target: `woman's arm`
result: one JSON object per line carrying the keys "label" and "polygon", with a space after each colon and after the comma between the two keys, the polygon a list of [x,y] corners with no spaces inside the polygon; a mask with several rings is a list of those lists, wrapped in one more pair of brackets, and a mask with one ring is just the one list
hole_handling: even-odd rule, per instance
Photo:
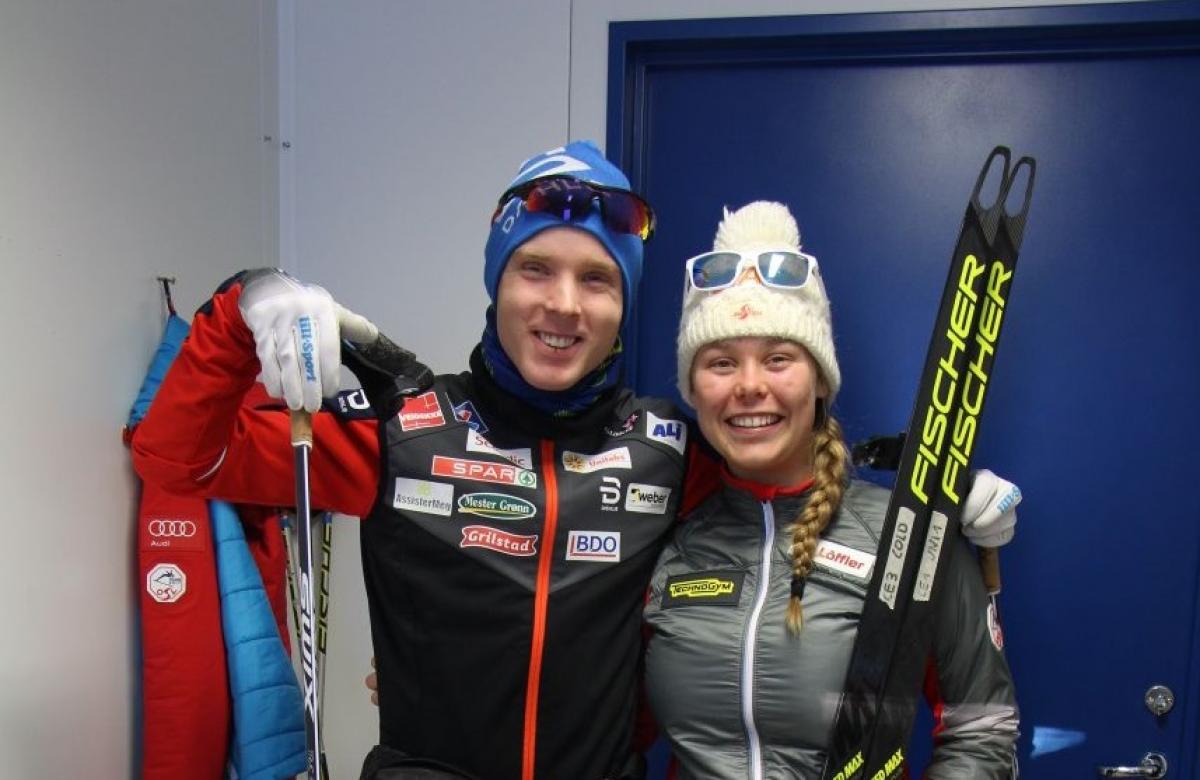
{"label": "woman's arm", "polygon": [[930,780],[950,780],[967,777],[982,780],[1007,780],[1015,775],[1015,747],[1019,732],[1019,717],[1011,674],[1003,652],[1003,639],[984,588],[979,569],[967,543],[959,537],[949,551],[940,603],[934,651],[934,667],[927,676],[926,689],[937,723],[934,731],[935,749],[926,777]]}

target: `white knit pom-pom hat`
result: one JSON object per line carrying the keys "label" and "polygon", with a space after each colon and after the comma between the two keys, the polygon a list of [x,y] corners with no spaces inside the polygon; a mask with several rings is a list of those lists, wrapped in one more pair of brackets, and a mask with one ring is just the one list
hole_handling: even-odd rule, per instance
{"label": "white knit pom-pom hat", "polygon": [[[805,286],[795,289],[769,287],[749,280],[714,292],[696,291],[685,281],[684,300],[677,340],[677,379],[682,398],[691,399],[691,369],[696,352],[707,344],[740,337],[772,337],[794,341],[805,347],[817,363],[830,394],[827,401],[832,401],[840,386],[840,374],[833,342],[830,306],[819,270],[815,266]],[[757,201],[731,212],[726,208],[714,240],[713,251],[738,251],[748,253],[771,250],[800,251],[800,235],[796,221],[786,206],[778,202]]]}

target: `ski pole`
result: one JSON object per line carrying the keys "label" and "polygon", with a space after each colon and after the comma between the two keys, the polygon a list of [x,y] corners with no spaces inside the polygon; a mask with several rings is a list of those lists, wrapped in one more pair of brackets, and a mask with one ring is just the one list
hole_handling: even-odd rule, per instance
{"label": "ski pole", "polygon": [[[323,719],[327,650],[330,572],[332,549],[333,513],[325,510],[321,515],[322,530],[317,603],[317,710],[319,719]],[[323,774],[328,778],[328,773],[326,754],[322,744],[320,757]]]}
{"label": "ski pole", "polygon": [[987,592],[994,602],[995,596],[1001,592],[1001,576],[999,562],[999,548],[987,547],[978,547],[978,554],[979,563]]}
{"label": "ski pole", "polygon": [[305,716],[306,760],[309,780],[323,780],[322,764],[319,759],[321,748],[319,716],[316,694],[316,665],[314,635],[314,612],[312,546],[312,530],[310,521],[311,501],[309,478],[309,458],[313,444],[311,413],[304,410],[293,410],[290,415],[295,471],[296,516],[298,528],[298,554],[300,569],[301,659]]}

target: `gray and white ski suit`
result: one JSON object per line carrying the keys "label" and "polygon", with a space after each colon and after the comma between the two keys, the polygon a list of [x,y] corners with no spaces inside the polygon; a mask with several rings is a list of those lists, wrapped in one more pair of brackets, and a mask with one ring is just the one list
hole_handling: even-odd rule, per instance
{"label": "gray and white ski suit", "polygon": [[[727,478],[727,484],[682,522],[657,563],[645,612],[651,634],[646,659],[647,686],[652,709],[679,762],[679,780],[820,778],[884,520],[889,492],[868,482],[853,481],[822,537],[803,596],[804,626],[798,637],[788,633],[784,624],[792,577],[789,536],[782,531],[801,511],[808,495],[772,495],[772,489]],[[938,724],[932,761],[926,776],[934,780],[1008,778],[1013,776],[1018,717],[1012,679],[977,565],[965,541],[956,535],[947,557],[927,690]]]}

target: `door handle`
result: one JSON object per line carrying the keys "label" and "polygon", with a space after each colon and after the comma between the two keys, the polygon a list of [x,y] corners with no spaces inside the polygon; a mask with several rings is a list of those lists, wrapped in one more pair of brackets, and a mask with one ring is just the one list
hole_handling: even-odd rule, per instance
{"label": "door handle", "polygon": [[1165,756],[1159,753],[1150,752],[1144,756],[1139,766],[1135,767],[1098,767],[1097,771],[1100,777],[1128,778],[1148,778],[1152,780],[1163,778],[1167,775],[1168,764]]}

